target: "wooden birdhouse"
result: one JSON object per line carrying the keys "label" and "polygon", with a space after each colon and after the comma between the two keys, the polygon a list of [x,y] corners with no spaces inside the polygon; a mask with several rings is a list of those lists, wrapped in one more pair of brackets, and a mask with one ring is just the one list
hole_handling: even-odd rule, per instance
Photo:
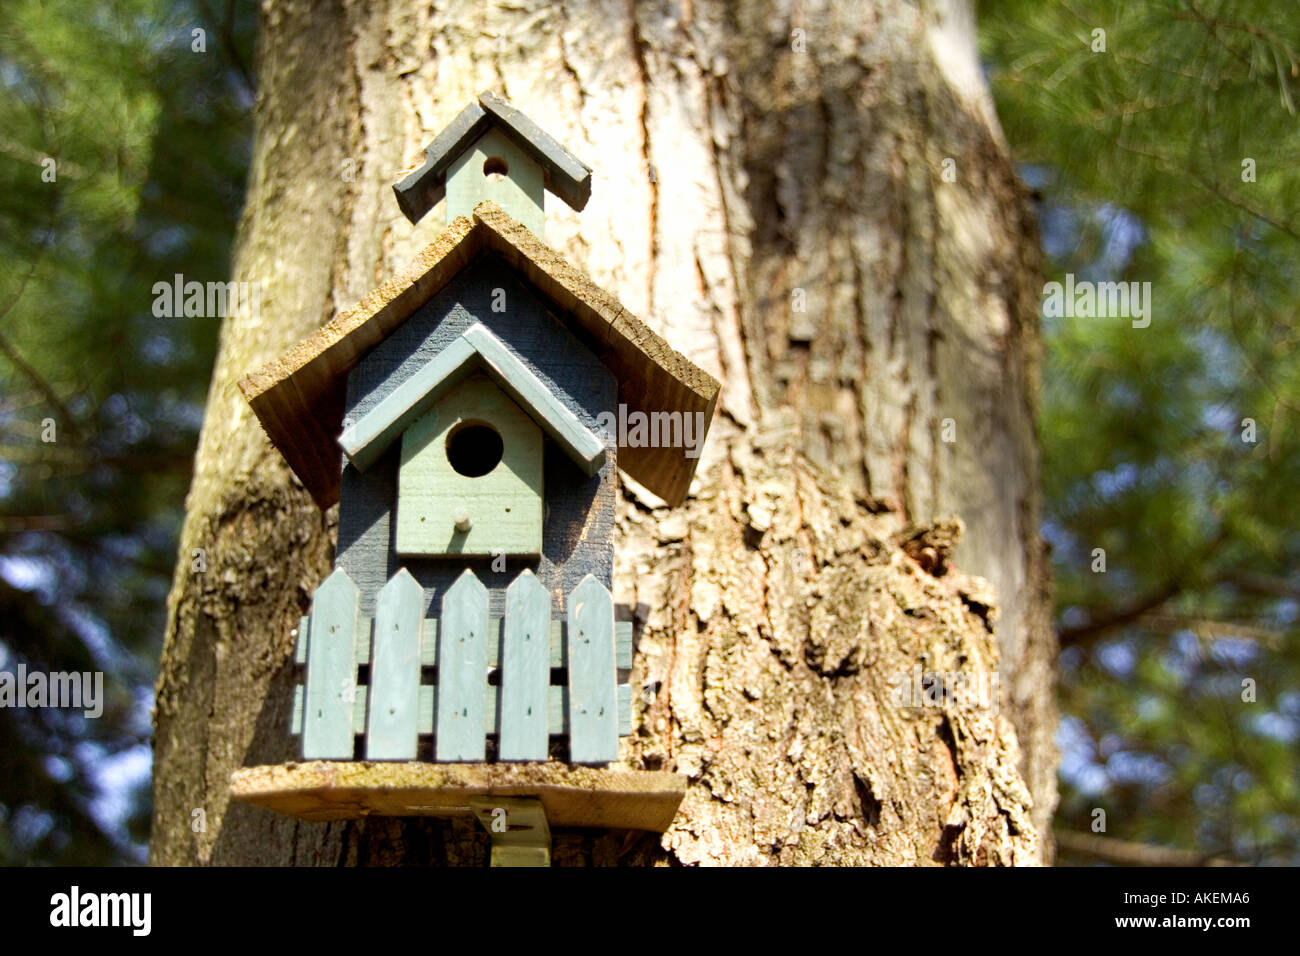
{"label": "wooden birdhouse", "polygon": [[394,186],[399,206],[415,222],[444,200],[448,224],[408,267],[240,385],[267,434],[322,509],[339,504],[335,570],[319,587],[299,628],[297,661],[303,672],[288,730],[300,737],[302,764],[237,771],[232,790],[241,799],[315,819],[374,814],[450,813],[511,798],[516,812],[553,824],[666,828],[683,790],[675,775],[611,769],[631,722],[632,621],[611,601],[617,468],[674,506],[686,496],[720,386],[541,241],[546,190],[581,211],[591,190],[591,170],[510,105],[485,92],[429,144],[423,163]]}

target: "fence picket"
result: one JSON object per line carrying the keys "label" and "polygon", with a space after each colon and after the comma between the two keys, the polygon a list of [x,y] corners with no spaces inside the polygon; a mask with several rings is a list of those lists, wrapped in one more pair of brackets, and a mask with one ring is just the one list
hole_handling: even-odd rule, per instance
{"label": "fence picket", "polygon": [[373,760],[414,760],[417,752],[417,717],[420,671],[420,636],[423,596],[422,587],[404,567],[384,585],[377,596],[370,680],[370,692],[366,738],[366,757]]}
{"label": "fence picket", "polygon": [[507,589],[501,655],[501,677],[499,701],[499,744],[498,759],[505,761],[546,760],[548,753],[548,703],[551,597],[531,571],[525,570]]}
{"label": "fence picket", "polygon": [[617,759],[619,722],[616,707],[613,601],[609,591],[593,576],[587,575],[570,594],[568,604],[568,652],[570,761],[574,763],[607,763]]}
{"label": "fence picket", "polygon": [[486,754],[484,688],[486,684],[488,621],[488,597],[486,588],[471,571],[466,570],[443,596],[439,633],[437,717],[435,748],[437,761],[484,761]]}
{"label": "fence picket", "polygon": [[337,569],[316,589],[309,629],[302,747],[304,759],[351,759],[354,747],[353,712],[356,693],[355,643],[357,632],[359,593],[357,586],[343,569]]}

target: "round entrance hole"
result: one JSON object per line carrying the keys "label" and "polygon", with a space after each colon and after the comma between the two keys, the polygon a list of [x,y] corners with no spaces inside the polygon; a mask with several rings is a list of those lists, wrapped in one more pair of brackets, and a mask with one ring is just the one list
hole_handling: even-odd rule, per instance
{"label": "round entrance hole", "polygon": [[508,163],[501,157],[493,156],[486,159],[483,166],[483,170],[484,176],[491,180],[497,180],[504,179],[508,174]]}
{"label": "round entrance hole", "polygon": [[448,435],[446,446],[448,461],[456,472],[467,477],[479,477],[490,473],[500,461],[503,455],[503,440],[495,429],[484,423],[464,423],[456,428]]}

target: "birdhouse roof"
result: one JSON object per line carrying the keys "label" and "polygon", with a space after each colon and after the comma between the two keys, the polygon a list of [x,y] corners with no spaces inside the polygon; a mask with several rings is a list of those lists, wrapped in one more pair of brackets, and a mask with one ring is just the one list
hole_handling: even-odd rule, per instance
{"label": "birdhouse roof", "polygon": [[[340,445],[347,376],[361,358],[482,254],[494,252],[553,307],[558,318],[589,345],[618,381],[618,400],[631,412],[703,413],[704,429],[709,427],[720,386],[718,381],[680,354],[617,301],[490,200],[477,205],[471,217],[458,217],[402,271],[317,331],[238,384],[271,439],[322,509],[338,501],[340,482]],[[683,501],[698,460],[681,448],[627,446],[619,449],[618,465],[635,480],[671,504]]]}
{"label": "birdhouse roof", "polygon": [[543,168],[545,187],[577,211],[585,207],[591,192],[591,169],[571,152],[510,104],[490,91],[484,91],[426,146],[424,161],[413,168],[393,187],[400,207],[411,222],[416,222],[445,196],[446,174],[457,158],[490,128],[497,127],[512,139]]}

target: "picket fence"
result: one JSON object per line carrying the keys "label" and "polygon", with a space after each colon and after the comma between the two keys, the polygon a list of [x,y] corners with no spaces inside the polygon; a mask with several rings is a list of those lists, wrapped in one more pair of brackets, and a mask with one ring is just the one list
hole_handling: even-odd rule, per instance
{"label": "picket fence", "polygon": [[[315,590],[311,615],[301,619],[296,662],[305,665],[305,680],[295,688],[292,732],[301,735],[303,759],[352,760],[358,735],[367,760],[415,760],[419,735],[432,735],[435,761],[480,762],[487,758],[487,735],[496,736],[498,761],[546,761],[551,737],[568,737],[569,762],[593,764],[616,761],[619,736],[630,732],[631,702],[629,686],[617,683],[618,671],[631,669],[632,623],[615,621],[613,599],[604,585],[588,574],[569,594],[564,618],[552,619],[551,596],[530,571],[523,571],[507,588],[504,618],[489,618],[488,590],[471,571],[465,571],[441,598],[441,615],[423,618],[423,588],[405,568],[397,572],[377,594],[374,619],[359,615],[359,589],[344,569],[337,569]],[[552,669],[564,669],[568,679],[552,686]],[[360,681],[361,666],[368,666],[369,682]],[[431,668],[432,684],[422,681]]]}

